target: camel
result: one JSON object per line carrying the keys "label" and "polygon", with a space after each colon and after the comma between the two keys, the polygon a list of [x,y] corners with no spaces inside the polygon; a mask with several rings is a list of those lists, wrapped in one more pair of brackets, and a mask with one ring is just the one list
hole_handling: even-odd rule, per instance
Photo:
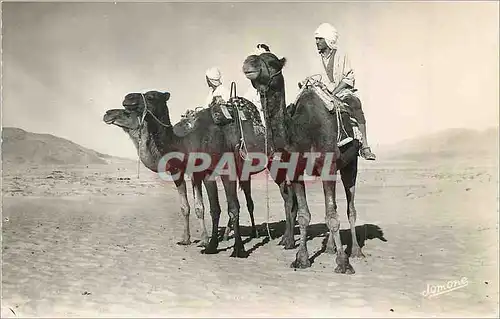
{"label": "camel", "polygon": [[[215,124],[208,108],[197,113],[195,130],[183,137],[176,136],[173,132],[173,126],[170,121],[167,104],[171,93],[165,92],[150,91],[144,94],[138,93],[128,93],[123,102],[124,109],[115,109],[107,111],[103,119],[106,123],[116,125],[122,128],[131,138],[138,151],[141,160],[146,167],[154,172],[158,172],[158,166],[163,155],[172,152],[180,152],[186,155],[195,152],[202,152],[211,154],[212,160],[210,167],[202,172],[194,174],[192,179],[195,202],[195,211],[202,228],[202,239],[200,244],[206,247],[204,253],[216,253],[218,245],[218,227],[220,215],[220,206],[218,198],[216,181],[207,178],[217,169],[216,165],[225,151],[236,149],[235,144],[240,142],[235,131],[235,125],[220,126]],[[186,161],[174,161],[170,160],[166,168],[171,174],[180,174],[175,183],[181,199],[181,211],[185,218],[183,237],[178,244],[185,245],[190,244],[189,223],[189,216],[190,210],[187,198],[184,174],[187,165]],[[236,190],[236,182],[221,174],[222,180],[228,201],[228,211],[235,233],[235,246],[231,257],[247,257],[239,234],[239,223],[234,223],[234,216],[239,216],[239,205]],[[204,211],[201,188],[202,181],[208,194],[212,219],[212,235],[209,242],[204,221]],[[253,216],[253,203],[250,193],[250,181],[240,181],[240,186],[245,193],[252,223],[253,235],[257,234]],[[252,147],[251,139],[251,135],[246,138],[248,144]],[[230,139],[225,139],[229,132],[233,135]],[[242,124],[242,127],[248,128],[248,124]]]}
{"label": "camel", "polygon": [[[268,139],[274,152],[281,155],[281,161],[289,161],[294,154],[299,156],[294,174],[289,177],[297,204],[297,209],[286,209],[287,231],[283,237],[286,242],[293,241],[293,230],[295,218],[297,218],[300,231],[300,241],[295,260],[291,264],[292,268],[307,268],[311,265],[307,248],[307,227],[310,222],[311,215],[308,207],[304,182],[301,178],[306,168],[307,156],[309,152],[317,152],[321,155],[314,163],[312,171],[307,173],[321,177],[323,186],[325,201],[325,220],[329,230],[329,236],[327,242],[327,252],[332,253],[337,252],[335,273],[354,274],[354,269],[349,261],[349,257],[343,250],[339,232],[340,228],[340,222],[335,199],[336,180],[324,177],[340,169],[342,179],[347,196],[348,208],[347,212],[351,229],[352,238],[357,238],[355,234],[356,211],[354,205],[354,194],[357,171],[357,155],[360,145],[356,139],[340,148],[337,144],[338,127],[337,118],[330,113],[322,99],[318,96],[312,88],[306,86],[295,103],[286,108],[284,78],[282,70],[286,63],[286,58],[279,58],[271,53],[262,53],[258,55],[250,55],[244,60],[242,70],[246,77],[259,92],[268,130]],[[353,240],[353,245],[351,257],[359,257],[363,256],[357,240]],[[346,128],[352,136],[352,128],[349,124],[349,115],[342,114]],[[285,197],[285,206],[290,207],[291,203],[287,205]]]}
{"label": "camel", "polygon": [[[144,105],[143,101],[149,99],[162,100],[165,106],[171,93],[147,92],[144,96],[140,93],[130,93],[125,96],[123,103],[129,109],[113,109],[106,111],[102,120],[107,124],[112,124],[122,128],[128,134],[137,150],[141,161],[149,170],[159,174],[160,161],[165,154],[171,151],[179,151],[187,154],[192,149],[214,152],[218,154],[222,152],[220,145],[224,142],[222,131],[210,121],[206,120],[203,125],[200,125],[200,130],[186,138],[182,139],[172,134],[172,128],[167,107],[158,111],[152,110],[144,112],[145,108],[139,111],[140,104]],[[177,174],[178,178],[173,180],[179,194],[181,205],[181,213],[184,218],[184,228],[182,238],[177,245],[191,245],[189,223],[190,209],[187,194],[184,172],[186,165],[185,161],[170,162],[166,170],[173,175]],[[212,171],[208,170],[202,173],[193,175],[192,180],[196,216],[200,223],[202,231],[200,242],[200,246],[208,245],[208,236],[204,220],[204,206],[201,193],[201,181]],[[217,186],[215,182],[209,181],[204,181],[207,192],[217,194]],[[211,211],[220,209],[217,202],[211,203]]]}

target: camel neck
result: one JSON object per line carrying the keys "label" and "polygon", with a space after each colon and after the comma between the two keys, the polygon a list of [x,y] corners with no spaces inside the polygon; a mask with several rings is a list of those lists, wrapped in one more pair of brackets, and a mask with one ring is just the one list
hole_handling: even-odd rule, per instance
{"label": "camel neck", "polygon": [[[156,120],[149,116],[148,115],[140,134],[136,134],[136,136],[132,136],[142,163],[149,169],[154,172],[157,172],[159,162],[163,156],[172,151],[176,150],[176,139],[171,127],[166,127],[157,122]],[[158,119],[164,123],[170,123],[169,118],[164,116]]]}
{"label": "camel neck", "polygon": [[288,142],[287,123],[287,119],[285,95],[284,89],[279,91],[268,91],[265,97],[261,99],[262,106],[266,109],[267,116],[265,116],[266,126],[268,129],[268,138],[272,147],[273,151],[283,151],[287,148]]}

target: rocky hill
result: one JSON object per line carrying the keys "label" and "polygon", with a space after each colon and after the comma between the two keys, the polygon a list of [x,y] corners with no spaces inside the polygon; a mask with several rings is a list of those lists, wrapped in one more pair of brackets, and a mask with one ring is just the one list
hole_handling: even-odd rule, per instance
{"label": "rocky hill", "polygon": [[107,164],[114,160],[125,161],[131,161],[131,160],[110,156],[84,147],[66,139],[49,134],[41,134],[29,132],[19,128],[7,127],[2,128],[2,145],[1,147],[3,164],[7,165],[24,164],[47,165],[78,165],[101,164]]}

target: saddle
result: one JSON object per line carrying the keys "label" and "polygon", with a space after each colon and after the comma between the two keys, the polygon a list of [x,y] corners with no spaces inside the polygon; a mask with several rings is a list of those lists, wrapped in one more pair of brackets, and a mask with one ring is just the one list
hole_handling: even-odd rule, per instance
{"label": "saddle", "polygon": [[356,119],[351,114],[348,104],[337,97],[330,94],[325,91],[319,81],[310,77],[306,79],[305,83],[301,88],[297,96],[294,105],[306,88],[310,88],[324,103],[324,107],[329,111],[329,113],[336,117],[338,125],[337,145],[340,147],[349,143],[355,139],[361,141],[362,139],[362,135],[359,129],[359,125]]}
{"label": "saddle", "polygon": [[176,136],[181,137],[187,136],[190,133],[195,130],[198,126],[198,114],[202,108],[203,107],[197,107],[196,109],[192,110],[187,110],[185,114],[181,115],[181,120],[173,126],[173,131]]}
{"label": "saddle", "polygon": [[[254,130],[255,136],[263,136],[265,133],[265,128],[257,108],[252,102],[242,97],[237,96],[234,89],[234,94],[230,94],[233,96],[225,103],[220,97],[214,97],[209,107],[210,114],[215,124],[220,126],[224,126],[234,122],[238,115],[241,122],[246,122],[250,121]],[[185,114],[181,115],[181,120],[173,126],[173,131],[176,136],[181,137],[186,136],[198,128],[199,122],[198,120],[200,111],[208,109],[202,107],[198,107],[193,110],[187,110]],[[231,93],[233,93],[233,84],[235,86],[234,81],[231,85]]]}
{"label": "saddle", "polygon": [[220,97],[215,97],[210,105],[210,109],[213,121],[216,125],[223,126],[233,123],[238,116],[241,122],[245,122],[250,121],[254,129],[254,133],[257,135],[263,135],[265,131],[265,128],[257,108],[252,102],[242,97],[236,95],[236,85],[233,81],[231,84],[231,98],[225,103]]}

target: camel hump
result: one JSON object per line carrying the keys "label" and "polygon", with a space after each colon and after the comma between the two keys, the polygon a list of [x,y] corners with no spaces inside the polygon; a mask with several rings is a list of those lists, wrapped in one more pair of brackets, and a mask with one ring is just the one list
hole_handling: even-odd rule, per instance
{"label": "camel hump", "polygon": [[193,110],[189,109],[182,115],[180,121],[173,126],[173,131],[176,136],[181,137],[187,136],[189,134],[194,131],[199,127],[200,123],[199,119],[205,109],[198,107]]}

